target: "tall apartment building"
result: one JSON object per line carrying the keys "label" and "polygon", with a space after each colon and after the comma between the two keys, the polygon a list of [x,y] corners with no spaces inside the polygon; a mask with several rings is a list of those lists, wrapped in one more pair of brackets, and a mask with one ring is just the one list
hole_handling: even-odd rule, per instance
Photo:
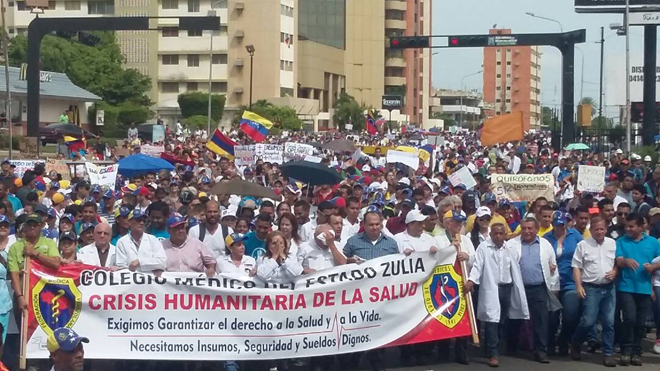
{"label": "tall apartment building", "polygon": [[[541,72],[541,54],[537,46],[508,46],[503,45],[484,48],[483,94],[485,103],[494,104],[496,116],[518,110],[522,111],[525,129],[540,127],[542,117],[540,100]],[[511,29],[491,29],[488,34],[505,36],[511,33]]]}
{"label": "tall apartment building", "polygon": [[[404,101],[403,113],[409,116],[411,123],[421,125],[423,121],[429,118],[429,110],[431,87],[431,56],[430,49],[420,49],[392,50],[386,47],[385,74],[385,93],[405,96]],[[431,35],[432,0],[385,0],[385,33],[387,37],[398,36]]]}

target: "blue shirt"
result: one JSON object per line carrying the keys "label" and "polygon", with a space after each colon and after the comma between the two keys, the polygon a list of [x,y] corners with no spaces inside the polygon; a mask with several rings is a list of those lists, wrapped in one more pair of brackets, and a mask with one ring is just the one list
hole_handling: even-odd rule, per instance
{"label": "blue shirt", "polygon": [[8,193],[7,198],[12,205],[12,208],[14,212],[15,212],[23,208],[22,203],[19,198],[11,194],[9,194]]}
{"label": "blue shirt", "polygon": [[257,236],[255,231],[252,231],[245,235],[246,239],[244,243],[245,245],[245,255],[249,255],[256,259],[257,258],[265,253],[265,240],[260,240]]}
{"label": "blue shirt", "polygon": [[522,279],[524,285],[535,285],[544,284],[544,280],[540,255],[540,241],[539,237],[536,237],[535,241],[531,243],[527,243],[521,240],[521,251],[520,264]]}
{"label": "blue shirt", "polygon": [[552,231],[545,234],[543,237],[550,242],[557,256],[557,265],[560,277],[560,290],[573,290],[576,288],[573,276],[573,270],[571,265],[574,253],[578,243],[583,240],[582,235],[576,230],[568,227],[566,236],[563,241],[561,254],[557,253],[558,240],[557,239]]}
{"label": "blue shirt", "polygon": [[632,240],[627,234],[616,241],[616,258],[621,257],[625,259],[634,259],[640,266],[634,271],[626,267],[622,268],[619,277],[616,290],[624,292],[651,295],[652,291],[651,279],[651,275],[645,271],[643,265],[648,263],[651,264],[652,260],[660,255],[660,242],[656,239],[644,234],[639,241]]}
{"label": "blue shirt", "polygon": [[157,238],[161,242],[170,238],[170,236],[167,230],[168,229],[158,230],[154,228],[149,228],[148,233],[151,234]]}
{"label": "blue shirt", "polygon": [[383,256],[400,253],[397,242],[392,238],[387,236],[382,233],[375,243],[368,238],[364,232],[363,232],[349,238],[343,250],[344,255],[347,257],[352,257],[357,256],[365,260],[375,259]]}

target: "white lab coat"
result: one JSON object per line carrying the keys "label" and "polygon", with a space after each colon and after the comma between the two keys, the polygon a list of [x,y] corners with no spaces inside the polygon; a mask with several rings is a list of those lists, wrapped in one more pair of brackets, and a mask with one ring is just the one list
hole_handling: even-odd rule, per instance
{"label": "white lab coat", "polygon": [[[77,258],[84,264],[96,266],[101,266],[98,250],[95,243],[92,243],[81,248],[77,253]],[[110,243],[105,267],[112,267],[116,266],[116,247]]]}
{"label": "white lab coat", "polygon": [[[551,243],[545,239],[540,237],[540,256],[544,280],[548,291],[548,306],[550,311],[555,311],[562,308],[561,304],[553,293],[560,291],[559,276],[558,269],[555,269],[554,273],[551,273],[550,266],[553,265],[557,266],[556,255]],[[511,248],[515,251],[515,255],[519,262],[521,255],[521,235],[508,241]]]}
{"label": "white lab coat", "polygon": [[[501,307],[499,301],[499,280],[496,276],[498,271],[494,266],[498,264],[495,255],[497,252],[492,241],[490,238],[480,244],[476,251],[474,262],[470,271],[469,280],[479,285],[479,296],[477,312],[477,318],[482,321],[499,323],[501,315]],[[513,286],[511,291],[509,311],[507,315],[509,319],[529,319],[530,317],[524,287],[518,262],[519,258],[507,242],[502,247],[504,255],[511,259],[510,270]]]}
{"label": "white lab coat", "polygon": [[150,273],[154,270],[166,270],[167,257],[160,241],[155,236],[144,233],[139,247],[134,243],[130,233],[117,240],[116,253],[116,263],[118,268],[128,268],[131,263],[135,260],[139,261],[138,272]]}
{"label": "white lab coat", "polygon": [[257,258],[257,277],[267,282],[280,283],[290,283],[294,281],[296,277],[300,276],[303,272],[303,268],[295,256],[290,255],[280,266],[275,259],[269,258],[264,255]]}
{"label": "white lab coat", "polygon": [[[460,235],[461,239],[461,249],[469,255],[470,259],[466,262],[468,271],[469,272],[474,261],[475,255],[475,249],[473,244],[470,238],[464,235]],[[434,237],[436,244],[435,246],[440,250],[450,248],[454,250],[453,261],[457,260],[456,259],[456,250],[447,237],[445,233]]]}

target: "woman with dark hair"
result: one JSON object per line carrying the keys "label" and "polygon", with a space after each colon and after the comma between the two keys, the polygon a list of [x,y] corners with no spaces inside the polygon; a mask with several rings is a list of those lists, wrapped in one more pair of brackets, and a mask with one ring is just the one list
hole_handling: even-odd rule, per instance
{"label": "woman with dark hair", "polygon": [[264,281],[268,282],[283,283],[290,283],[303,273],[303,268],[296,258],[296,257],[289,254],[290,247],[289,242],[281,231],[274,231],[269,234],[266,239],[266,250],[265,254],[259,257],[257,261],[257,276]]}
{"label": "woman with dark hair", "polygon": [[277,226],[287,240],[289,244],[289,255],[296,257],[300,244],[303,242],[298,233],[298,224],[296,219],[294,215],[289,212],[284,214],[280,215]]}
{"label": "woman with dark hair", "polygon": [[476,220],[475,218],[476,225],[472,229],[470,233],[470,238],[473,244],[476,248],[483,242],[489,238],[491,217],[492,219],[490,208],[483,206],[478,208],[476,212]]}

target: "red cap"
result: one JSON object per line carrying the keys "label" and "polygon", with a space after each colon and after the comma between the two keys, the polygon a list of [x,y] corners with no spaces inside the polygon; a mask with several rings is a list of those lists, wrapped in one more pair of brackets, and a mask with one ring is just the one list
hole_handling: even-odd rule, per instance
{"label": "red cap", "polygon": [[346,207],[346,201],[343,197],[339,197],[335,199],[334,202],[337,207],[344,208]]}
{"label": "red cap", "polygon": [[149,189],[145,186],[141,186],[138,192],[138,194],[144,196],[148,196],[149,194]]}

